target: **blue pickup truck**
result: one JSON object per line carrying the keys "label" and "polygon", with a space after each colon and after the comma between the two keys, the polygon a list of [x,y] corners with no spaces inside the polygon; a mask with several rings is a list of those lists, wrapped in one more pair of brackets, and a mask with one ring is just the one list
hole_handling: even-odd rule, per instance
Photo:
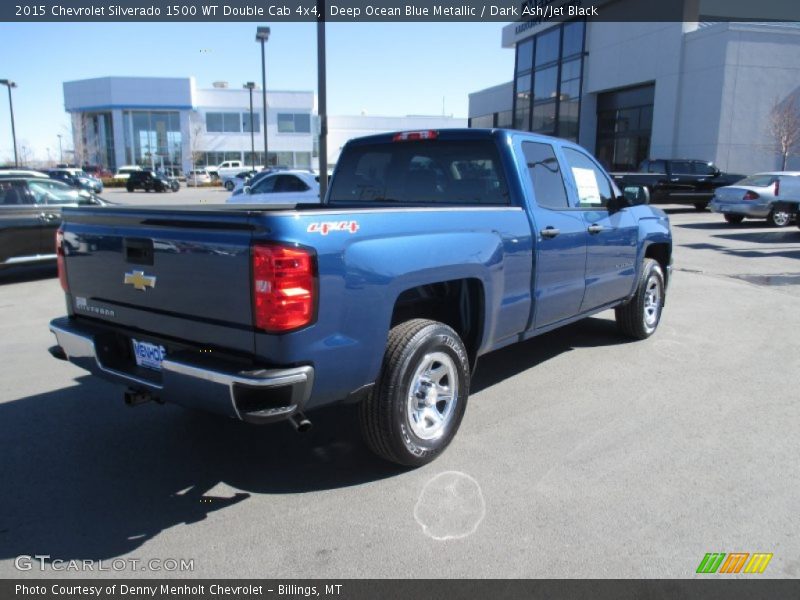
{"label": "blue pickup truck", "polygon": [[652,335],[659,323],[671,270],[672,241],[668,216],[649,205],[642,187],[619,191],[593,157],[575,143],[518,131],[465,129],[384,134],[350,141],[344,148],[322,205],[68,208],[56,239],[60,280],[66,295],[67,316],[50,322],[57,341],[50,354],[125,386],[125,402],[168,401],[255,423],[289,420],[301,431],[311,425],[305,413],[338,402],[356,402],[367,446],[389,461],[416,467],[433,460],[449,445],[465,413],[471,376],[481,355],[614,307],[621,332],[640,340]]}

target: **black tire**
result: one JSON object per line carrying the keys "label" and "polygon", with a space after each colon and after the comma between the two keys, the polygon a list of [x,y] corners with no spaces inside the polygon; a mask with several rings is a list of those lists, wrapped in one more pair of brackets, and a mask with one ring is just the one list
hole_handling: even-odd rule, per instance
{"label": "black tire", "polygon": [[696,202],[694,203],[694,207],[696,211],[702,212],[706,210],[708,205],[708,201],[704,201],[706,202]]}
{"label": "black tire", "polygon": [[726,214],[724,217],[725,221],[730,224],[739,224],[743,222],[744,216],[740,215]]}
{"label": "black tire", "polygon": [[787,210],[783,209],[773,208],[770,212],[767,218],[767,223],[772,227],[786,227],[791,223],[792,217],[791,213]]}
{"label": "black tire", "polygon": [[225,189],[230,192],[231,190],[232,192],[235,186],[235,184],[231,181],[229,180],[224,183],[224,185]]}
{"label": "black tire", "polygon": [[[665,297],[664,275],[660,265],[655,259],[645,258],[643,264],[635,295],[629,302],[615,309],[616,322],[621,332],[633,338],[641,340],[648,338],[654,333],[659,325]],[[652,296],[652,286],[657,286],[657,299]]]}
{"label": "black tire", "polygon": [[[390,331],[380,374],[372,390],[359,406],[360,425],[365,441],[371,450],[384,459],[405,466],[417,467],[430,462],[440,455],[453,439],[459,427],[465,411],[469,392],[470,376],[469,359],[464,345],[455,330],[440,322],[422,319],[413,319],[397,325]],[[421,422],[411,415],[412,407],[409,398],[413,386],[417,386],[418,411],[427,406],[440,416],[445,415],[431,439],[424,435],[425,418]],[[431,384],[432,379],[426,378],[424,368],[430,362],[430,375],[442,368],[457,381],[457,388],[453,392],[453,383],[446,374],[447,384],[441,388],[452,391],[452,406],[447,414],[447,401],[439,399],[439,385]],[[436,362],[437,354],[443,362]],[[423,390],[434,388],[426,394]],[[437,427],[435,420],[430,427]],[[440,413],[439,404],[444,405]]]}
{"label": "black tire", "polygon": [[135,188],[132,186],[126,186],[127,191],[133,193]]}

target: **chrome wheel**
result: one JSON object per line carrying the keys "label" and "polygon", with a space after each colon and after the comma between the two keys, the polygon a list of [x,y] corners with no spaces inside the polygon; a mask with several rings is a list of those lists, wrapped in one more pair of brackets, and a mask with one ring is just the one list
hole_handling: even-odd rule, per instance
{"label": "chrome wheel", "polygon": [[423,357],[411,380],[407,400],[408,422],[414,434],[422,440],[433,440],[442,436],[454,413],[458,395],[458,375],[454,361],[449,355],[443,352],[433,352]]}
{"label": "chrome wheel", "polygon": [[777,227],[783,227],[789,224],[791,217],[790,213],[786,211],[780,210],[776,210],[771,213],[769,218],[772,224]]}
{"label": "chrome wheel", "polygon": [[662,295],[661,282],[657,276],[651,275],[647,282],[644,297],[644,324],[648,329],[652,329],[657,325],[660,315],[662,300]]}

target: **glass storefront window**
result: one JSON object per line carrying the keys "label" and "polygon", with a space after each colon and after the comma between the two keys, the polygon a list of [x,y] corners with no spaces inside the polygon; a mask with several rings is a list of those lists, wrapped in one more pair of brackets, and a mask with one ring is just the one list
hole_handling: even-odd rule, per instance
{"label": "glass storefront window", "polygon": [[533,106],[532,119],[532,123],[531,127],[533,131],[544,133],[554,133],[556,121],[555,119],[556,109],[555,101]]}
{"label": "glass storefront window", "polygon": [[527,130],[528,126],[529,113],[531,101],[531,75],[525,75],[517,78],[516,89],[517,87],[515,105],[516,107],[514,119],[514,127],[517,129]]}
{"label": "glass storefront window", "polygon": [[583,21],[576,21],[565,24],[563,30],[563,43],[562,56],[567,57],[579,54],[583,52],[584,27],[585,25]]}
{"label": "glass storefront window", "polygon": [[561,27],[556,27],[536,37],[535,67],[538,67],[558,60],[559,56],[559,50]]}
{"label": "glass storefront window", "polygon": [[295,152],[295,168],[307,169],[311,168],[311,153],[307,152]]}
{"label": "glass storefront window", "polygon": [[533,54],[533,49],[534,43],[533,38],[519,44],[517,48],[517,54],[516,73],[522,73],[528,71],[532,68]]}
{"label": "glass storefront window", "polygon": [[537,71],[534,76],[534,102],[555,99],[557,94],[557,88],[558,66]]}
{"label": "glass storefront window", "polygon": [[278,132],[283,133],[310,133],[311,129],[310,118],[310,114],[279,113],[277,116],[278,126]]}
{"label": "glass storefront window", "polygon": [[[246,133],[250,133],[250,114],[251,113],[247,112],[242,114],[242,127],[241,131]],[[254,112],[253,117],[253,132],[258,133],[260,132],[260,114]]]}

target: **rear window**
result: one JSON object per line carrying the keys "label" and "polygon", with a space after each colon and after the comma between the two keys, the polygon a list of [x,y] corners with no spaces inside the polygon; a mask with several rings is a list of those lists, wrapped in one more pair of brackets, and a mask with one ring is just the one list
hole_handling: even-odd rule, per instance
{"label": "rear window", "polygon": [[429,140],[352,146],[340,158],[329,196],[329,204],[395,203],[414,205],[505,205],[510,202],[496,147],[492,141],[453,141]]}
{"label": "rear window", "polygon": [[772,185],[779,179],[779,175],[765,174],[756,174],[736,182],[736,185],[740,185],[758,187],[766,187]]}

